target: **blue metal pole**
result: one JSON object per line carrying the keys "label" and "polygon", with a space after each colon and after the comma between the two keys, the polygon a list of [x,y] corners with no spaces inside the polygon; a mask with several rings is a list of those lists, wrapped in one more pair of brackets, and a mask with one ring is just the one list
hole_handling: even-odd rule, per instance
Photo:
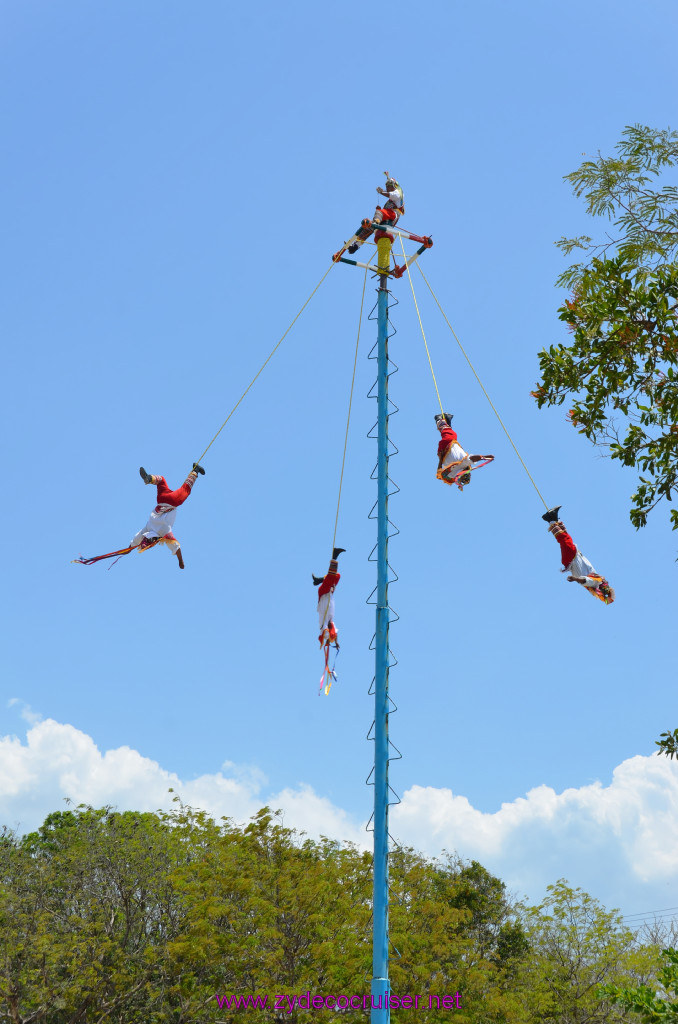
{"label": "blue metal pole", "polygon": [[[378,458],[377,469],[378,491],[377,585],[375,667],[375,724],[373,906],[373,963],[371,1024],[390,1024],[389,948],[388,827],[388,691],[389,629],[388,585],[388,295],[386,275],[381,275],[378,296]],[[390,260],[390,242],[384,238],[379,244],[379,268],[387,267]]]}

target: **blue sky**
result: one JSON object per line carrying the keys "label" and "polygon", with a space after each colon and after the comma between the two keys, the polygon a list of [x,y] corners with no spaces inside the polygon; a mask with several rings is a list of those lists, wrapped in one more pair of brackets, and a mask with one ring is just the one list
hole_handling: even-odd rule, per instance
{"label": "blue sky", "polygon": [[678,767],[652,757],[658,733],[678,725],[673,648],[677,542],[661,509],[638,534],[627,520],[634,475],[594,452],[557,410],[538,412],[529,394],[538,376],[537,351],[564,337],[554,282],[563,265],[554,240],[592,229],[561,177],[597,151],[609,152],[627,123],[672,126],[676,95],[674,3],[445,3],[370,5],[176,3],[51,4],[28,0],[2,9],[0,185],[4,199],[2,259],[6,467],[13,498],[3,506],[5,665],[0,811],[7,824],[31,827],[65,798],[158,807],[169,785],[220,814],[246,815],[266,801],[284,806],[289,823],[357,840],[370,813],[370,657],[373,522],[375,444],[364,438],[374,419],[370,324],[362,334],[338,539],[345,549],[336,613],[342,641],[338,681],[329,698],[316,696],[321,668],[310,574],[326,570],[332,535],[363,275],[347,266],[335,267],[205,459],[206,472],[176,520],[187,568],[182,574],[164,550],[129,556],[113,568],[72,566],[69,559],[119,548],[142,526],[154,501],[137,476],[140,464],[178,486],[327,268],[331,254],[372,209],[387,167],[404,185],[408,228],[435,238],[421,263],[547,502],[557,504],[580,546],[617,589],[617,603],[608,609],[564,582],[536,495],[418,275],[413,278],[442,398],[467,449],[495,452],[496,460],[462,495],[436,482],[436,398],[407,281],[396,283],[393,439],[401,452],[390,468],[401,489],[390,508],[401,534],[392,542],[395,670],[391,735],[404,755],[391,777],[405,804],[393,817],[394,834],[433,855],[445,848],[479,858],[518,891],[538,900],[546,884],[562,876],[627,914],[678,905]]}

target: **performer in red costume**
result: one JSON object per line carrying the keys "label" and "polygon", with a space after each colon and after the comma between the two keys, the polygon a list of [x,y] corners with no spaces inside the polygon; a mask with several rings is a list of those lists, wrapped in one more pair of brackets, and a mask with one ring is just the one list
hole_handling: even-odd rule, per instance
{"label": "performer in red costume", "polygon": [[548,528],[559,544],[561,551],[561,558],[563,566],[562,572],[568,572],[567,581],[572,582],[577,582],[585,587],[590,594],[607,604],[613,603],[615,599],[615,592],[606,579],[595,572],[594,567],[578,548],[558,517],[559,510],[563,506],[558,506],[542,515],[542,519],[549,524]]}
{"label": "performer in red costume", "polygon": [[459,445],[457,433],[451,427],[452,414],[446,413],[439,413],[434,418],[441,437],[437,450],[438,458],[437,478],[450,485],[456,483],[460,490],[471,481],[471,470],[475,464],[482,462],[486,464],[495,458],[491,455],[470,455]]}
{"label": "performer in red costume", "polygon": [[172,554],[176,554],[180,569],[185,568],[179,543],[172,532],[177,509],[188,497],[199,474],[204,475],[205,470],[195,462],[193,468],[182,486],[174,491],[170,490],[164,477],[148,474],[142,466],[139,472],[145,484],[154,484],[157,488],[157,503],[146,524],[135,536],[126,548],[90,558],[79,557],[73,561],[82,564],[90,565],[102,560],[112,558],[118,559],[136,549],[141,552],[160,543],[166,543]]}
{"label": "performer in red costume", "polygon": [[328,571],[324,577],[312,576],[314,586],[318,586],[318,608],[320,635],[319,640],[321,646],[327,642],[338,646],[337,641],[338,636],[334,620],[335,605],[334,600],[334,592],[341,576],[338,572],[338,557],[346,549],[334,548]]}
{"label": "performer in red costume", "polygon": [[146,485],[155,485],[157,489],[157,503],[146,524],[135,536],[130,543],[130,547],[144,549],[159,541],[166,543],[172,554],[176,555],[181,570],[185,567],[179,542],[171,531],[176,518],[176,510],[188,498],[199,473],[204,475],[204,469],[195,462],[192,470],[181,487],[175,490],[170,490],[164,477],[148,474],[142,466],[138,472]]}
{"label": "performer in red costume", "polygon": [[336,678],[336,672],[329,666],[330,645],[334,645],[335,649],[339,651],[338,635],[334,620],[334,592],[341,576],[338,572],[338,556],[346,550],[339,548],[334,548],[328,571],[324,577],[312,576],[314,586],[318,587],[318,611],[320,632],[319,637],[320,648],[325,648],[325,664],[323,674],[320,680],[320,693],[325,687],[325,693],[329,694],[332,683]]}

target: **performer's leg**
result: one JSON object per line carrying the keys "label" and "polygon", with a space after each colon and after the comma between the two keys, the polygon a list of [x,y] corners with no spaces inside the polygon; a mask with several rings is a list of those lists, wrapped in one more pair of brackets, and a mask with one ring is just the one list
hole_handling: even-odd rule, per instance
{"label": "performer's leg", "polygon": [[196,470],[192,470],[181,487],[173,491],[169,489],[164,478],[158,478],[162,483],[158,483],[157,498],[159,504],[162,503],[177,507],[181,505],[187,499],[196,480],[198,475]]}
{"label": "performer's leg", "polygon": [[153,475],[147,474],[148,478],[145,482],[156,486],[157,490],[157,502],[160,503],[166,501],[164,495],[170,492],[166,481],[163,476]]}
{"label": "performer's leg", "polygon": [[159,481],[164,478],[147,473],[144,467],[140,467],[139,472],[141,477],[143,481],[146,485],[152,484],[153,485],[157,485]]}
{"label": "performer's leg", "polygon": [[180,546],[178,540],[169,529],[163,536],[163,541],[168,547],[171,553],[177,557],[180,569],[185,568]]}
{"label": "performer's leg", "polygon": [[[453,443],[445,454],[443,465],[441,469],[441,476],[447,482],[452,483],[462,472],[466,475],[472,464],[472,460],[462,448],[457,444]],[[469,475],[468,480],[464,481],[465,483],[471,480]]]}
{"label": "performer's leg", "polygon": [[576,545],[560,520],[549,525],[548,530],[554,535],[560,546],[562,563],[564,568],[568,567],[577,554],[577,549]]}
{"label": "performer's leg", "polygon": [[321,632],[327,627],[329,622],[333,619],[334,613],[334,602],[332,592],[328,592],[319,596],[317,609],[319,620],[319,627]]}

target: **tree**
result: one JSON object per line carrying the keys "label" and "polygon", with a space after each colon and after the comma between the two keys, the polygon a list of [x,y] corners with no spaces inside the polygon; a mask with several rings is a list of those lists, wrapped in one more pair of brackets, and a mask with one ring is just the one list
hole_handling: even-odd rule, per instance
{"label": "tree", "polygon": [[38,831],[20,839],[9,834],[0,848],[0,1007],[15,1024],[31,1024],[38,1021],[60,1024],[90,1020],[153,1021],[147,1009],[164,971],[167,941],[181,921],[169,877],[170,868],[180,855],[179,838],[158,815],[80,807],[73,811],[51,813]]}
{"label": "tree", "polygon": [[659,988],[641,984],[634,987],[626,987],[614,985],[605,986],[601,994],[606,998],[637,1014],[647,1024],[669,1024],[678,1022],[678,951],[674,949],[664,949],[662,953],[663,964],[658,973]]}
{"label": "tree", "polygon": [[371,857],[349,845],[344,846],[325,839],[318,842],[307,840],[282,825],[279,815],[264,807],[242,831],[227,821],[214,827],[201,862],[187,864],[175,873],[174,881],[186,912],[180,933],[168,946],[175,975],[184,978],[184,1010],[190,1020],[199,1012],[218,1011],[213,994],[267,997],[266,1020],[294,1022],[318,1018],[317,1009],[275,1009],[275,997],[298,995],[305,992],[338,994],[360,990],[371,958],[369,941]]}
{"label": "tree", "polygon": [[[280,814],[263,807],[244,828],[178,803],[170,813],[133,813],[83,807],[49,815],[41,828],[23,839],[9,832],[0,835],[0,1020],[13,1024],[181,1024],[238,1022],[246,1012],[266,1024],[319,1024],[337,1020],[337,1010],[292,1000],[291,996],[369,996],[371,968],[372,855],[329,839],[312,840],[283,826]],[[462,996],[453,1016],[461,1024],[591,1024],[632,1019],[629,1010],[611,1012],[612,1001],[596,1002],[595,986],[652,982],[652,950],[642,950],[617,920],[584,894],[560,884],[540,907],[520,916],[506,894],[504,884],[476,861],[430,861],[412,849],[397,847],[390,858],[392,995],[424,997],[422,1003],[397,1009],[402,1024],[435,1024],[448,1006],[429,999]],[[369,1017],[368,1007],[348,1010],[352,1019]]]}
{"label": "tree", "polygon": [[526,910],[525,918],[533,954],[524,965],[533,1016],[546,1024],[607,1024],[635,1019],[629,1012],[620,1012],[609,998],[600,999],[600,987],[609,984],[627,984],[631,978],[642,984],[653,978],[656,958],[654,949],[639,946],[633,931],[624,927],[617,913],[607,911],[593,898],[581,890],[570,888],[564,880],[547,887],[547,897],[539,906]]}
{"label": "tree", "polygon": [[467,927],[477,949],[511,972],[513,968],[528,952],[529,944],[522,925],[515,915],[515,909],[507,897],[505,884],[476,861],[465,862],[456,858],[450,861],[450,868],[454,882],[454,891],[450,901],[453,906],[467,910],[470,916]]}
{"label": "tree", "polygon": [[[541,379],[532,393],[539,407],[572,403],[568,416],[574,427],[613,458],[638,471],[637,488],[631,499],[630,519],[637,528],[645,525],[650,511],[663,499],[671,503],[678,485],[678,188],[670,182],[659,185],[658,178],[678,165],[678,133],[636,125],[625,129],[614,156],[588,160],[566,177],[577,197],[584,197],[589,215],[610,219],[615,233],[598,242],[588,236],[562,239],[557,243],[566,256],[580,249],[586,260],[572,264],[560,277],[557,284],[570,288],[572,294],[557,311],[572,333],[571,343],[554,345],[539,353]],[[678,528],[678,509],[669,513],[674,529]]]}

